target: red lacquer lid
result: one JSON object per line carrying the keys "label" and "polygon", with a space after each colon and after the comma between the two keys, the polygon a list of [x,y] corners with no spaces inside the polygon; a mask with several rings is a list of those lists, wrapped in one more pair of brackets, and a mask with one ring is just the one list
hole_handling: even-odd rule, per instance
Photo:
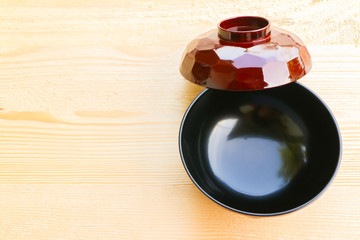
{"label": "red lacquer lid", "polygon": [[242,90],[260,90],[284,85],[297,80],[310,71],[311,67],[311,58],[303,42],[295,35],[284,30],[273,27],[267,19],[261,17],[251,16],[243,16],[226,19],[220,22],[217,28],[201,35],[189,43],[183,55],[180,71],[183,76],[188,80],[199,85],[215,89],[241,91]]}

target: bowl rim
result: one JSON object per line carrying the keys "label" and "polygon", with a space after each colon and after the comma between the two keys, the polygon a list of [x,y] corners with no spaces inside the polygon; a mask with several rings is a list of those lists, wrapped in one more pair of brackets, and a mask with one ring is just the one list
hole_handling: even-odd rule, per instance
{"label": "bowl rim", "polygon": [[[297,82],[293,82],[286,85],[294,84],[298,85],[318,99],[320,103],[324,106],[329,113],[335,125],[336,129],[338,133],[339,149],[339,153],[336,167],[331,177],[324,188],[308,201],[298,206],[284,211],[267,213],[255,212],[251,212],[238,209],[229,206],[216,199],[206,192],[196,181],[191,174],[187,166],[182,149],[181,141],[184,124],[190,111],[197,101],[201,96],[208,92],[209,88],[205,88],[203,91],[198,94],[188,107],[182,119],[179,131],[178,141],[178,145],[181,158],[184,169],[185,168],[186,172],[192,181],[201,192],[213,201],[218,204],[230,210],[248,215],[255,216],[273,216],[285,214],[293,212],[307,206],[313,202],[321,196],[329,187],[335,178],[340,167],[342,157],[343,147],[341,134],[339,126],[335,118],[333,113],[323,100],[313,91],[304,85]],[[265,89],[263,90],[256,90],[259,91],[267,91],[271,89]],[[223,91],[225,90],[210,89],[216,91]]]}

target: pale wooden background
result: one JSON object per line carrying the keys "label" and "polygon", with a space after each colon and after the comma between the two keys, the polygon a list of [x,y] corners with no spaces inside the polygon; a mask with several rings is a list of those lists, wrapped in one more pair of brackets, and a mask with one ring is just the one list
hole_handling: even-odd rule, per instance
{"label": "pale wooden background", "polygon": [[[0,239],[182,239],[360,239],[360,47],[360,1],[287,1],[250,0],[246,1],[204,0],[199,1],[83,0],[64,1],[32,0],[0,0]],[[252,217],[236,213],[219,206],[204,196],[192,183],[184,171],[178,152],[177,137],[181,118],[190,102],[203,89],[183,80],[178,70],[181,54],[186,44],[199,34],[215,27],[218,20],[235,15],[259,15],[269,18],[273,24],[298,34],[309,47],[314,62],[313,71],[300,81],[320,95],[331,108],[339,123],[343,139],[343,158],[341,167],[333,184],[317,201],[305,208],[290,214],[274,217]]]}

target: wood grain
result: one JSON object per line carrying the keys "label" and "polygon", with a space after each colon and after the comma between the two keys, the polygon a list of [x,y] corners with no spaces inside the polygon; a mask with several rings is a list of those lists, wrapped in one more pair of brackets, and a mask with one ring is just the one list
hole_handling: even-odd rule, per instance
{"label": "wood grain", "polygon": [[[0,239],[246,239],[360,239],[360,67],[360,47],[360,1],[260,1],[162,1],[107,1],[103,0],[45,1],[0,0],[0,228]],[[300,211],[276,217],[252,217],[232,212],[217,205],[200,193],[185,173],[178,153],[177,138],[181,119],[188,105],[202,89],[184,80],[178,72],[181,54],[186,44],[197,35],[216,26],[218,20],[235,15],[261,15],[269,18],[273,24],[298,34],[308,46],[314,62],[313,70],[301,82],[316,92],[328,104],[338,121],[343,139],[343,156],[340,170],[330,188],[316,201]]]}

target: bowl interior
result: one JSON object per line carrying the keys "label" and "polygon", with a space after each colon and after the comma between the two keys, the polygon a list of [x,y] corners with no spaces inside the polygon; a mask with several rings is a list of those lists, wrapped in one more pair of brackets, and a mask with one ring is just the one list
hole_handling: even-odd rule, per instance
{"label": "bowl interior", "polygon": [[236,211],[258,215],[270,215],[288,212],[296,209],[306,204],[318,196],[329,183],[333,177],[338,166],[341,151],[340,134],[333,116],[321,100],[312,92],[298,83],[293,83],[281,87],[259,91],[239,92],[233,92],[209,89],[204,90],[194,101],[186,113],[181,126],[179,143],[183,163],[190,177],[203,193],[219,204]]}

